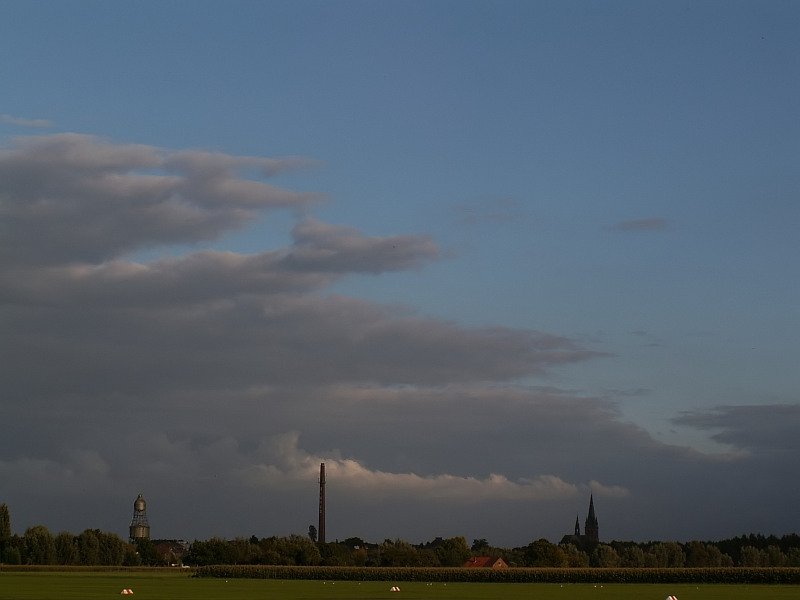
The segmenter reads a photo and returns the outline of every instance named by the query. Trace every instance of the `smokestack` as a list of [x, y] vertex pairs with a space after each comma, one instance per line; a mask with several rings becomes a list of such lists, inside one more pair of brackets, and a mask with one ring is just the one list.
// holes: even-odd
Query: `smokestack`
[[319, 543], [324, 544], [326, 540], [325, 527], [325, 463], [320, 463], [320, 472], [319, 483], [320, 487], [319, 498], [319, 516], [318, 539]]

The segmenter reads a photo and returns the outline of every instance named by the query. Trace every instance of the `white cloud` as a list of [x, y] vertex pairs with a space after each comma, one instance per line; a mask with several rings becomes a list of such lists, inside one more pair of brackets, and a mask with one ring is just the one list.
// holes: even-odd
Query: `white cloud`
[[595, 480], [590, 481], [588, 486], [592, 493], [600, 496], [616, 498], [623, 498], [630, 495], [630, 491], [624, 487], [616, 485], [605, 485]]
[[[267, 463], [248, 465], [238, 471], [237, 478], [247, 485], [264, 489], [306, 486], [318, 478], [320, 464], [324, 462], [327, 477], [334, 485], [347, 490], [347, 494], [366, 495], [373, 500], [405, 494], [421, 502], [440, 501], [467, 505], [486, 502], [523, 501], [535, 501], [571, 498], [578, 494], [579, 486], [552, 475], [540, 475], [533, 478], [523, 478], [513, 481], [503, 475], [494, 473], [484, 478], [450, 474], [424, 476], [413, 473], [396, 473], [367, 468], [361, 461], [339, 457], [337, 453], [312, 455], [299, 448], [299, 436], [296, 432], [276, 437], [270, 445], [273, 452], [277, 452], [273, 464]], [[617, 486], [606, 487], [592, 481], [593, 487], [609, 495], [619, 495], [625, 491]]]
[[44, 128], [51, 127], [52, 125], [51, 121], [44, 119], [32, 119], [14, 116], [7, 114], [0, 114], [0, 122], [1, 122], [22, 127], [39, 128]]

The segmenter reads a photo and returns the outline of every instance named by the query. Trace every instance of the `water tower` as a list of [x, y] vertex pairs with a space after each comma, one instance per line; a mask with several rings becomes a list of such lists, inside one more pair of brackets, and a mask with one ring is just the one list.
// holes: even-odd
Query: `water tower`
[[134, 508], [133, 517], [129, 529], [129, 537], [131, 544], [140, 540], [148, 540], [150, 537], [150, 528], [146, 513], [146, 501], [140, 493], [134, 503]]

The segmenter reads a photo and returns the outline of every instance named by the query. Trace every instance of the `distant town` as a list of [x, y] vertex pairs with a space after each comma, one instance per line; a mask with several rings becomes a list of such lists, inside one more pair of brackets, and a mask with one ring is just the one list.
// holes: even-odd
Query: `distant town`
[[128, 541], [115, 534], [90, 528], [78, 534], [63, 532], [54, 535], [43, 525], [30, 526], [22, 535], [12, 533], [10, 508], [0, 503], [0, 565], [203, 566], [217, 564], [242, 565], [285, 565], [451, 567], [502, 569], [518, 567], [653, 567], [661, 568], [698, 567], [800, 567], [800, 535], [790, 534], [781, 537], [750, 534], [719, 541], [694, 541], [683, 543], [672, 541], [652, 541], [644, 543], [625, 541], [602, 541], [594, 500], [591, 495], [582, 531], [580, 517], [576, 517], [573, 528], [557, 544], [540, 537], [521, 547], [505, 548], [492, 546], [486, 539], [475, 539], [470, 543], [463, 537], [440, 538], [416, 544], [400, 539], [371, 542], [355, 537], [327, 542], [319, 533], [325, 533], [324, 469], [322, 465], [320, 480], [320, 519], [317, 525], [309, 525], [307, 533], [280, 537], [244, 537], [187, 541], [176, 539], [162, 539], [151, 535], [146, 498], [140, 493], [134, 501]]

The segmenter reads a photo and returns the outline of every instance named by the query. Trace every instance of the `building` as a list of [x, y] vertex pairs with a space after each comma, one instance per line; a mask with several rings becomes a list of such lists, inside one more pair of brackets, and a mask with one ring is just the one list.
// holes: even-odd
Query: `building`
[[480, 556], [471, 558], [462, 566], [468, 568], [479, 568], [502, 569], [508, 568], [508, 565], [502, 557]]
[[147, 517], [146, 510], [146, 501], [140, 493], [134, 503], [134, 508], [133, 517], [129, 527], [129, 541], [132, 543], [142, 540], [150, 540], [150, 528]]
[[573, 534], [565, 535], [560, 542], [562, 544], [572, 544], [584, 551], [588, 551], [594, 548], [599, 542], [599, 528], [593, 501], [593, 495], [590, 495], [590, 500], [588, 514], [584, 523], [584, 533], [581, 535], [579, 518], [576, 514], [576, 519]]
[[183, 566], [183, 559], [189, 551], [190, 545], [186, 540], [152, 540], [155, 548], [155, 551], [162, 564], [173, 566]]
[[592, 495], [590, 495], [590, 502], [587, 517], [585, 521], [584, 531], [584, 535], [588, 542], [595, 545], [599, 543], [599, 532], [598, 521], [595, 512]]

